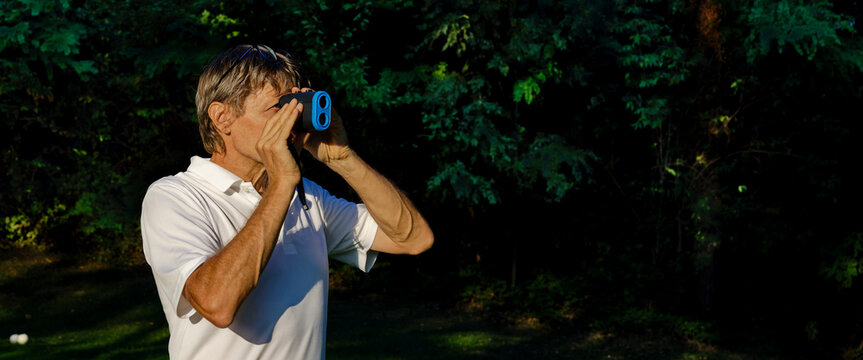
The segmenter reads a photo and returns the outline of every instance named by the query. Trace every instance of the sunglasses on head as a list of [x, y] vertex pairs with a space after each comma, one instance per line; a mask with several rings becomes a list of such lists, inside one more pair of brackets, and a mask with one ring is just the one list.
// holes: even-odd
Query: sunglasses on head
[[247, 55], [253, 52], [258, 54], [268, 61], [273, 61], [278, 62], [279, 60], [274, 50], [266, 45], [262, 45], [258, 45], [250, 46], [240, 57], [235, 60], [229, 68], [220, 78], [215, 87], [218, 88], [221, 83], [228, 74], [237, 66], [238, 66]]

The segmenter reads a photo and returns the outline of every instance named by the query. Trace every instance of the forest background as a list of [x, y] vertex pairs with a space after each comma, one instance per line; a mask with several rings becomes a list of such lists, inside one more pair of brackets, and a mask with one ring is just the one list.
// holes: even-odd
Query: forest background
[[[141, 200], [150, 182], [185, 169], [191, 155], [204, 155], [197, 129], [194, 100], [197, 78], [207, 61], [232, 45], [262, 43], [293, 54], [317, 89], [329, 91], [345, 121], [353, 148], [408, 193], [431, 222], [437, 238], [433, 250], [416, 258], [384, 257], [380, 269], [365, 277], [333, 264], [333, 281], [354, 291], [388, 291], [493, 316], [528, 318], [554, 326], [607, 326], [634, 332], [650, 329], [709, 344], [759, 348], [770, 353], [862, 358], [863, 222], [861, 216], [861, 97], [863, 93], [863, 40], [857, 30], [862, 6], [855, 1], [792, 0], [436, 1], [62, 1], [0, 1], [0, 131], [4, 190], [0, 195], [0, 252], [29, 248], [123, 267], [143, 264], [139, 222]], [[357, 198], [335, 174], [304, 155], [306, 174], [342, 197]]]

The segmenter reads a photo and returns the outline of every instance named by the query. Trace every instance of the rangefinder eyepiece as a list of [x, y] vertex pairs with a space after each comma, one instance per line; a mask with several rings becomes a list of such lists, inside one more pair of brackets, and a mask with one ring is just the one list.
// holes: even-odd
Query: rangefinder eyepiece
[[282, 96], [279, 101], [279, 107], [283, 107], [293, 99], [297, 99], [299, 103], [303, 103], [302, 119], [296, 122], [295, 127], [302, 131], [310, 132], [311, 131], [323, 131], [329, 128], [331, 116], [331, 99], [328, 93], [324, 91], [310, 91], [306, 92], [299, 92]]

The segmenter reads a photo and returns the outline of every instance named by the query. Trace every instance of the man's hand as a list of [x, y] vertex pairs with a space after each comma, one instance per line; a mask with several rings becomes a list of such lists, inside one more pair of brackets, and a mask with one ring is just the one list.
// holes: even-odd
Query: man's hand
[[261, 159], [266, 171], [255, 183], [256, 188], [263, 190], [273, 186], [280, 190], [293, 189], [301, 180], [300, 171], [296, 159], [291, 155], [287, 145], [292, 129], [300, 114], [303, 106], [295, 99], [279, 110], [272, 118], [267, 121], [255, 148]]
[[[333, 110], [331, 110], [331, 120], [329, 128], [322, 132], [308, 132], [304, 134], [304, 148], [311, 153], [314, 158], [325, 164], [330, 165], [335, 161], [346, 159], [352, 152], [349, 147], [346, 133], [340, 116]], [[312, 89], [306, 88], [301, 89], [294, 87], [291, 93], [313, 91]]]

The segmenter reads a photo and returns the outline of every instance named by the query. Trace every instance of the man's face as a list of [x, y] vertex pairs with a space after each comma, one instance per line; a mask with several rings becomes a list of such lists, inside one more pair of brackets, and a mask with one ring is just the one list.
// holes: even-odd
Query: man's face
[[[263, 88], [250, 94], [245, 100], [244, 105], [245, 112], [240, 116], [234, 119], [230, 126], [231, 133], [227, 140], [232, 142], [234, 148], [241, 156], [263, 163], [255, 147], [267, 122], [274, 118], [279, 109], [277, 106], [279, 98], [290, 92], [286, 91], [279, 95], [271, 85], [265, 84]], [[295, 148], [300, 151], [303, 149], [303, 142], [304, 134], [292, 131], [292, 136]]]

